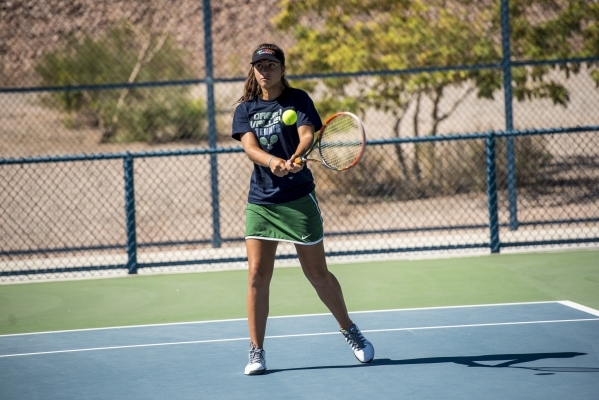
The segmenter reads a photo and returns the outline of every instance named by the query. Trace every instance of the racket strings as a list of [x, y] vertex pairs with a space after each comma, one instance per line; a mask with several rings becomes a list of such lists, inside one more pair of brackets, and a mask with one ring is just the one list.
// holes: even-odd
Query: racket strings
[[352, 117], [348, 115], [340, 115], [328, 123], [322, 135], [319, 149], [322, 160], [331, 167], [338, 169], [345, 169], [356, 163], [361, 156], [363, 144], [363, 130], [361, 124]]

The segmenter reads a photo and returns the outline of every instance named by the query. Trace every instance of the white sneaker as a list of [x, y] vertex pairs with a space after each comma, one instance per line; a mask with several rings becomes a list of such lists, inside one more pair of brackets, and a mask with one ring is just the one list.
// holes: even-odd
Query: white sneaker
[[264, 373], [266, 369], [265, 355], [265, 351], [256, 347], [253, 343], [250, 343], [249, 361], [244, 371], [245, 375], [259, 375]]
[[356, 324], [354, 324], [346, 330], [342, 329], [340, 330], [341, 332], [352, 349], [356, 358], [362, 363], [368, 363], [373, 360], [375, 352], [373, 346], [363, 335]]

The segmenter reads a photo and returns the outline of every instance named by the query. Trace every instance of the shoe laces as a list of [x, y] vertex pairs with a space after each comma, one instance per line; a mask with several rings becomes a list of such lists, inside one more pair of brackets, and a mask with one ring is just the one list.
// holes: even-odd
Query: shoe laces
[[352, 348], [354, 350], [360, 350], [365, 348], [367, 340], [365, 338], [362, 334], [360, 330], [354, 324], [347, 330], [342, 329], [341, 331], [344, 336], [346, 340]]
[[249, 362], [250, 364], [259, 363], [263, 363], [264, 357], [264, 350], [251, 346], [251, 348], [249, 352]]

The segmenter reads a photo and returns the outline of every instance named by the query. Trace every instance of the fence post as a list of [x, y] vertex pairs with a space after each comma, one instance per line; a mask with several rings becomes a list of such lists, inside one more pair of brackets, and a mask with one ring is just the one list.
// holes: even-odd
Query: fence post
[[[203, 0], [204, 32], [205, 62], [205, 66], [207, 93], [207, 106], [209, 147], [212, 149], [216, 148], [217, 143], [216, 120], [215, 116], [216, 114], [214, 94], [213, 64], [211, 30], [211, 9], [210, 0]], [[220, 232], [219, 201], [218, 170], [217, 155], [210, 153], [211, 186], [213, 218], [213, 233], [212, 244], [214, 248], [219, 248], [222, 242]]]
[[[501, 6], [502, 44], [502, 52], [503, 56], [502, 61], [505, 111], [505, 125], [507, 131], [513, 131], [513, 107], [511, 65], [510, 31], [509, 16], [509, 0], [502, 0]], [[508, 136], [506, 140], [507, 174], [507, 182], [510, 220], [509, 226], [511, 230], [518, 230], [517, 203], [517, 191], [516, 178], [514, 137]]]
[[124, 171], [125, 193], [125, 208], [126, 224], [127, 246], [127, 252], [128, 258], [126, 266], [129, 274], [136, 274], [138, 269], [136, 253], [137, 244], [136, 239], [135, 201], [134, 190], [134, 179], [133, 158], [128, 151], [127, 154], [123, 161]]
[[495, 135], [491, 130], [485, 139], [486, 161], [487, 185], [488, 208], [489, 216], [490, 240], [490, 245], [491, 253], [499, 253], [500, 249], [498, 214], [497, 196], [496, 173]]

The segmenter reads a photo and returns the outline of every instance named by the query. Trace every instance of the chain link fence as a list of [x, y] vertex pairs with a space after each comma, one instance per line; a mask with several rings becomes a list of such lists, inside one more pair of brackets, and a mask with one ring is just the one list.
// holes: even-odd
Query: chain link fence
[[[9, 1], [0, 4], [0, 282], [12, 282], [67, 277], [244, 268], [244, 211], [252, 165], [230, 134], [231, 116], [249, 68], [248, 54], [261, 42], [275, 42], [288, 51], [290, 84], [311, 90], [323, 117], [341, 103], [362, 116], [369, 140], [363, 160], [350, 171], [339, 173], [312, 165], [325, 224], [327, 255], [332, 259], [354, 259], [450, 252], [492, 252], [550, 247], [596, 246], [599, 241], [599, 53], [588, 50], [599, 9], [597, 1], [523, 5], [516, 0], [480, 2], [463, 14], [464, 1], [444, 2], [446, 13], [486, 19], [489, 58], [450, 58], [443, 63], [418, 65], [418, 56], [435, 50], [435, 43], [413, 39], [413, 66], [392, 68], [366, 63], [360, 69], [324, 64], [318, 68], [305, 61], [303, 36], [284, 26], [285, 3], [274, 1], [176, 1]], [[568, 39], [569, 54], [558, 43], [541, 46], [535, 36], [574, 12], [575, 7], [585, 7], [587, 17]], [[297, 19], [317, 31], [335, 14], [323, 9]], [[278, 264], [297, 263], [292, 246], [281, 244]], [[403, 10], [398, 9], [369, 16], [383, 25]], [[440, 8], [431, 7], [423, 21], [434, 21]], [[309, 0], [292, 4], [311, 6]], [[531, 28], [521, 26], [524, 16]]]

